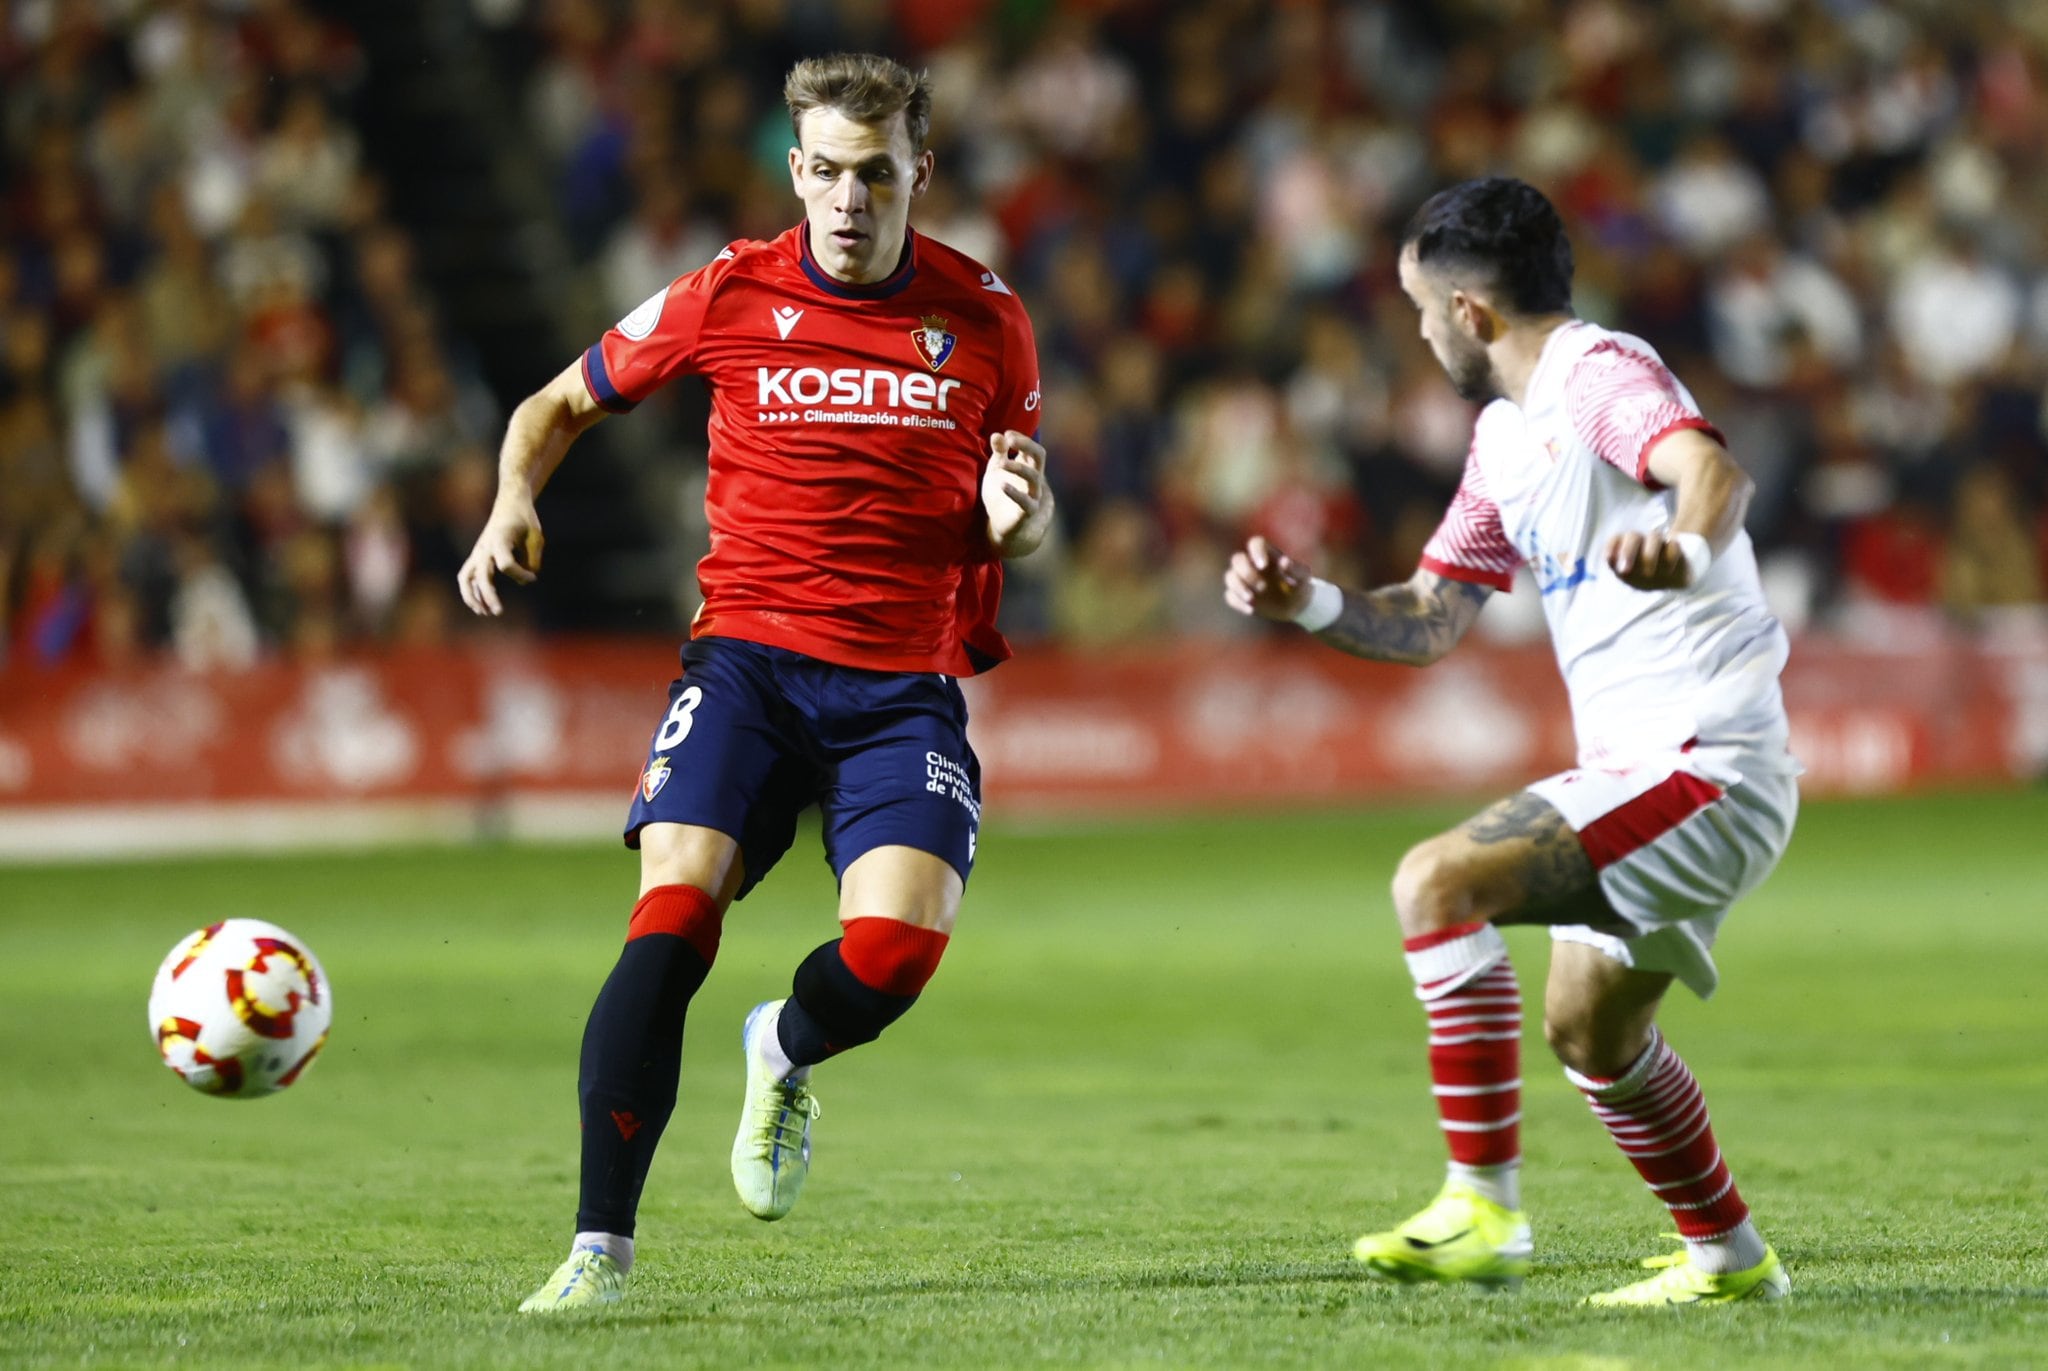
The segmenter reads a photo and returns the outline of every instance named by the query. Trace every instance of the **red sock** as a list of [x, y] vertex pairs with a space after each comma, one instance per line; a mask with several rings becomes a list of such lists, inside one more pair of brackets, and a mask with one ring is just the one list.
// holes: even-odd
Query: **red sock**
[[722, 915], [714, 898], [704, 891], [691, 885], [674, 884], [654, 887], [641, 896], [632, 911], [627, 938], [629, 942], [649, 934], [664, 933], [680, 936], [692, 945], [708, 966], [715, 961], [722, 928]]
[[1567, 1071], [1609, 1133], [1656, 1196], [1669, 1208], [1681, 1236], [1691, 1242], [1709, 1241], [1737, 1229], [1749, 1216], [1749, 1209], [1738, 1192], [1714, 1136], [1702, 1092], [1686, 1064], [1657, 1033], [1643, 1055], [1620, 1078], [1602, 1079]]
[[797, 1067], [808, 1066], [853, 1047], [873, 1041], [913, 1005], [932, 976], [949, 942], [948, 934], [881, 917], [859, 917], [845, 923], [841, 938], [815, 949], [798, 968], [777, 1022], [778, 1041], [786, 1058]]
[[1473, 1167], [1504, 1167], [1519, 1162], [1521, 995], [1500, 934], [1484, 923], [1471, 923], [1404, 941], [1404, 949], [1429, 1019], [1429, 1064], [1440, 1121], [1453, 1163]]
[[838, 952], [846, 967], [863, 985], [891, 996], [914, 996], [920, 993], [934, 974], [948, 944], [950, 935], [889, 918], [859, 917], [844, 925]]

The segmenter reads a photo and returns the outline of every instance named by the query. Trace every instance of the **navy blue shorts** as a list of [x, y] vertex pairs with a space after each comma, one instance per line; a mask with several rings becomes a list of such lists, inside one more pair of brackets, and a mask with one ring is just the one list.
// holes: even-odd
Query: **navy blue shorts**
[[639, 828], [650, 822], [676, 822], [720, 830], [740, 843], [744, 868], [743, 898], [789, 848], [800, 811], [815, 803], [822, 813], [825, 858], [839, 877], [856, 858], [879, 846], [903, 845], [938, 855], [967, 880], [975, 853], [980, 804], [980, 767], [966, 737], [967, 709], [957, 682], [940, 674], [871, 671], [834, 665], [793, 651], [729, 638], [708, 637], [691, 641], [681, 650], [682, 676], [671, 684], [668, 710], [658, 727], [625, 828], [626, 845], [637, 848]]

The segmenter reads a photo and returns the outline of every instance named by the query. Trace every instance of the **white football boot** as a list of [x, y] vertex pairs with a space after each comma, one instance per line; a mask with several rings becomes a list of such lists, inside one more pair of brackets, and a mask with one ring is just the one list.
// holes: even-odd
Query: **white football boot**
[[808, 1173], [811, 1152], [810, 1128], [822, 1110], [807, 1086], [808, 1069], [799, 1068], [784, 1079], [764, 1057], [758, 1047], [775, 1031], [784, 1000], [757, 1004], [745, 1021], [741, 1037], [748, 1075], [742, 1113], [731, 1156], [732, 1178], [742, 1203], [755, 1217], [773, 1222], [787, 1215], [796, 1203]]
[[613, 1256], [596, 1247], [577, 1247], [544, 1284], [517, 1307], [521, 1313], [543, 1313], [596, 1307], [621, 1301], [625, 1292], [626, 1276]]

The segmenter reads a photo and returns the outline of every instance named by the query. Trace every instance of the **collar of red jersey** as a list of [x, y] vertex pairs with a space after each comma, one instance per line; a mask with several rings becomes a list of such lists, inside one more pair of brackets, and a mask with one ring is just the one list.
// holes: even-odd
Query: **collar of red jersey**
[[916, 232], [906, 226], [904, 246], [896, 266], [888, 276], [874, 283], [858, 284], [842, 281], [830, 275], [816, 260], [812, 252], [808, 219], [798, 225], [800, 264], [812, 283], [829, 294], [850, 299], [878, 299], [892, 296], [909, 287], [916, 273]]

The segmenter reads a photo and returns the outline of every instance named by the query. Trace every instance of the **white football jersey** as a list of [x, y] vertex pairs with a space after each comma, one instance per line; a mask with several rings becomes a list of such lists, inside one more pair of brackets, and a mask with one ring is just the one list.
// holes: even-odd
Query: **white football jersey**
[[1739, 530], [1699, 584], [1682, 591], [1641, 591], [1626, 585], [1605, 563], [1606, 546], [1615, 534], [1666, 529], [1676, 501], [1646, 470], [1650, 447], [1674, 429], [1695, 428], [1720, 437], [1651, 347], [1640, 339], [1576, 320], [1557, 329], [1546, 342], [1520, 407], [1504, 399], [1488, 404], [1477, 420], [1461, 486], [1422, 559], [1422, 567], [1448, 577], [1510, 590], [1515, 570], [1526, 562], [1534, 575], [1572, 707], [1581, 767], [1612, 767], [1696, 743], [1783, 755], [1788, 731], [1778, 677], [1789, 655], [1786, 635], [1765, 604], [1750, 538]]

